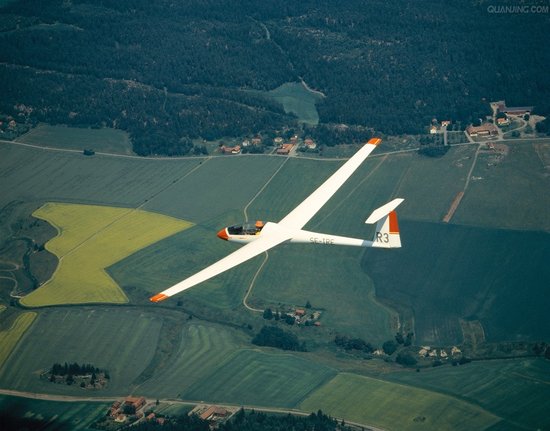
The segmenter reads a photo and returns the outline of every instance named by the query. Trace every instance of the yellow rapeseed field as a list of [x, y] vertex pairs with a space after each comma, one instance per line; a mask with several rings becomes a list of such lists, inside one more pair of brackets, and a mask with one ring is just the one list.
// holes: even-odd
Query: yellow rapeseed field
[[0, 369], [21, 337], [35, 319], [37, 313], [31, 312], [27, 312], [18, 316], [11, 327], [8, 329], [0, 332]]
[[26, 306], [33, 307], [62, 304], [102, 303], [125, 303], [129, 301], [126, 295], [104, 269], [141, 249], [191, 226], [189, 222], [158, 214], [140, 210], [102, 206], [59, 203], [47, 203], [33, 213], [35, 217], [44, 219], [57, 228], [59, 235], [46, 243], [46, 249], [55, 254], [59, 259], [59, 265], [51, 279], [39, 288], [22, 299], [21, 303]]

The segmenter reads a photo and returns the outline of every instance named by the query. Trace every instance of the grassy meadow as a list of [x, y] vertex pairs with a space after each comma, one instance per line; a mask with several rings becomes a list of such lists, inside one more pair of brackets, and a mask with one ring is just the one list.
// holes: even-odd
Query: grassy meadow
[[59, 258], [59, 265], [52, 278], [39, 288], [23, 298], [20, 303], [29, 307], [64, 304], [101, 303], [127, 303], [127, 296], [104, 270], [108, 266], [159, 240], [190, 227], [191, 223], [158, 214], [133, 209], [57, 203], [47, 203], [32, 214], [36, 217], [46, 220], [58, 229], [59, 235], [46, 243], [46, 248]]
[[299, 406], [301, 410], [310, 411], [321, 409], [326, 413], [349, 421], [371, 424], [385, 429], [416, 430], [434, 429], [443, 430], [459, 430], [484, 429], [498, 422], [499, 418], [479, 407], [449, 396], [413, 387], [346, 373], [341, 373], [309, 396]]
[[97, 152], [103, 152], [115, 154], [130, 155], [134, 155], [131, 142], [128, 134], [121, 130], [109, 128], [96, 129], [68, 127], [68, 126], [40, 124], [25, 134], [17, 138], [17, 142], [46, 147], [68, 149], [82, 151], [85, 149], [91, 149]]
[[317, 125], [319, 121], [319, 116], [315, 104], [324, 98], [321, 94], [310, 91], [301, 83], [294, 82], [290, 82], [282, 85], [277, 88], [266, 93], [272, 99], [282, 104], [283, 108], [286, 113], [292, 113], [297, 116], [300, 122], [312, 125]]

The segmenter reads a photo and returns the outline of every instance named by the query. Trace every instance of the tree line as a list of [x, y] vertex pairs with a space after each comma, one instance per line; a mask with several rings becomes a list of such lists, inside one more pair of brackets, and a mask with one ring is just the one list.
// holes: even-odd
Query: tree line
[[299, 351], [306, 351], [305, 342], [300, 342], [297, 336], [276, 326], [263, 326], [259, 333], [254, 336], [251, 342], [256, 345], [274, 347], [284, 350]]
[[77, 363], [69, 363], [65, 362], [64, 364], [56, 363], [53, 364], [50, 373], [53, 375], [61, 376], [72, 375], [89, 375], [95, 373], [106, 372], [90, 364], [84, 364], [80, 365]]
[[[225, 422], [218, 425], [217, 429], [221, 431], [285, 431], [289, 430], [302, 431], [350, 431], [354, 428], [347, 426], [343, 420], [339, 422], [335, 419], [324, 413], [320, 410], [307, 416], [298, 416], [289, 414], [283, 415], [276, 415], [255, 411], [256, 410], [246, 411], [241, 408], [232, 418]], [[132, 429], [139, 431], [157, 430], [160, 429], [168, 431], [205, 431], [209, 430], [209, 422], [201, 419], [195, 415], [186, 416], [168, 417], [162, 426], [155, 422], [142, 421], [132, 426]]]
[[[535, 105], [535, 113], [550, 114], [550, 93], [546, 71], [550, 69], [550, 51], [539, 48], [547, 43], [547, 18], [542, 14], [489, 14], [481, 3], [462, 0], [449, 4], [433, 0], [395, 4], [377, 0], [349, 0], [344, 6], [331, 2], [282, 0], [273, 6], [259, 0], [205, 1], [85, 0], [77, 2], [49, 2], [39, 9], [33, 1], [14, 1], [0, 8], [0, 78], [3, 83], [0, 112], [34, 122], [119, 128], [130, 132], [135, 152], [142, 155], [156, 154], [179, 155], [193, 151], [192, 139], [248, 136], [299, 126], [294, 116], [260, 92], [303, 79], [311, 87], [326, 94], [317, 105], [321, 124], [309, 132], [320, 143], [331, 145], [363, 141], [375, 131], [388, 134], [421, 133], [433, 118], [454, 120], [466, 124], [489, 113], [488, 101], [506, 99], [508, 105]], [[426, 148], [428, 155], [441, 149]]]

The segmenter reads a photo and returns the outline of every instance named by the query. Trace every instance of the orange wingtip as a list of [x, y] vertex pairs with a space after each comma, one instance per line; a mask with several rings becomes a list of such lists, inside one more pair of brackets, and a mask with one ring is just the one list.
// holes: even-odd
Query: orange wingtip
[[366, 143], [374, 145], [379, 145], [381, 142], [382, 141], [381, 138], [372, 138]]
[[389, 230], [390, 234], [399, 234], [399, 229], [398, 225], [397, 214], [394, 210], [389, 213]]
[[160, 293], [150, 298], [150, 301], [153, 302], [159, 302], [168, 298], [168, 296], [164, 294]]

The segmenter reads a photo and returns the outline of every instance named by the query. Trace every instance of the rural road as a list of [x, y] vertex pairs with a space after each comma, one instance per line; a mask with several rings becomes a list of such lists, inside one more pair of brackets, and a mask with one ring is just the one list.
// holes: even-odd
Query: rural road
[[[124, 398], [124, 396], [114, 397], [81, 397], [60, 395], [46, 394], [12, 390], [4, 389], [0, 389], [0, 395], [12, 396], [16, 397], [57, 402], [70, 402], [74, 403], [83, 402], [93, 402], [110, 403]], [[223, 404], [217, 403], [218, 406], [229, 408], [241, 407], [247, 410], [254, 410], [268, 413], [289, 414], [304, 416], [309, 416], [310, 413], [294, 409], [263, 407], [245, 405]], [[159, 399], [159, 403], [173, 404], [190, 405], [205, 404], [204, 401], [185, 400], [175, 399]], [[348, 421], [344, 419], [347, 425], [355, 426], [362, 429], [374, 431], [384, 431], [384, 429]], [[156, 399], [147, 399], [147, 404], [155, 403]], [[340, 422], [343, 418], [333, 418]]]

